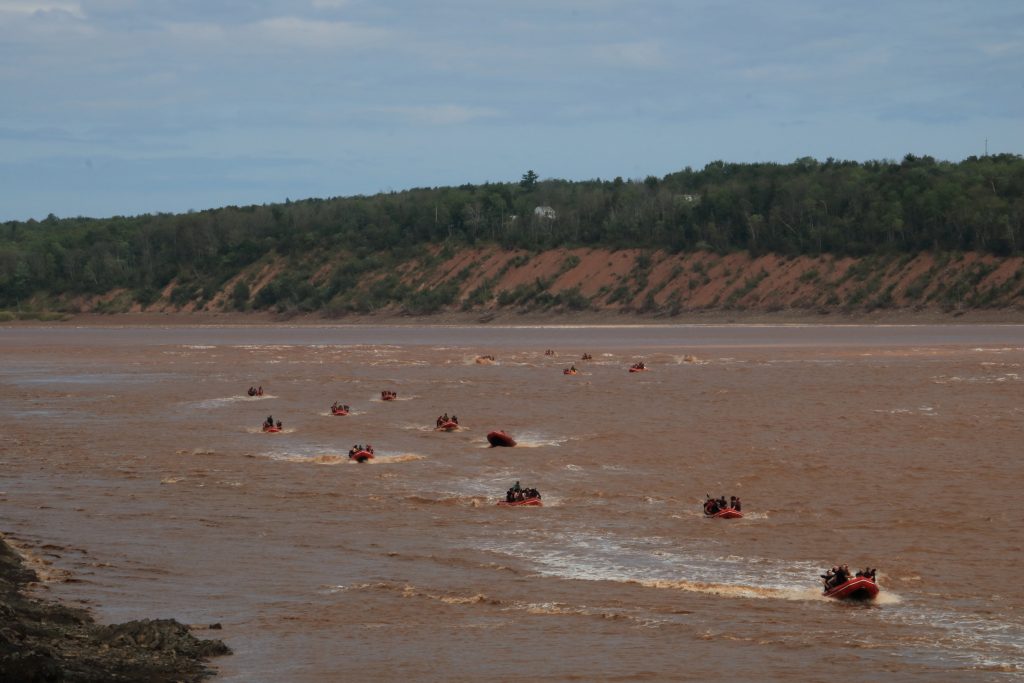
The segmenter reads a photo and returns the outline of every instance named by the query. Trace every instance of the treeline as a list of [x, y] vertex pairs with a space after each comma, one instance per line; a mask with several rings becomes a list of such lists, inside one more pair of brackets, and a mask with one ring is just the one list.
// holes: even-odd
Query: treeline
[[[177, 283], [170, 299], [177, 304], [209, 301], [230, 278], [270, 253], [284, 257], [288, 267], [269, 286], [252, 293], [243, 282], [231, 294], [237, 307], [294, 305], [305, 311], [326, 307], [353, 287], [363, 272], [378, 272], [423, 254], [423, 245], [442, 244], [453, 247], [483, 243], [534, 250], [563, 246], [639, 247], [677, 252], [696, 250], [852, 255], [938, 251], [977, 251], [1001, 255], [1019, 254], [1024, 246], [1024, 160], [1018, 155], [1002, 154], [949, 162], [909, 155], [901, 161], [856, 162], [802, 158], [790, 164], [712, 162], [699, 171], [690, 168], [658, 178], [578, 181], [542, 180], [531, 170], [518, 182], [417, 189], [367, 196], [329, 198], [196, 212], [98, 219], [49, 217], [43, 221], [7, 222], [0, 227], [0, 307], [13, 308], [40, 294], [52, 300], [79, 294], [98, 294], [122, 287], [143, 305], [153, 302], [170, 282]], [[411, 297], [396, 279], [382, 279], [375, 298]], [[328, 262], [332, 269], [326, 277], [313, 277]]]

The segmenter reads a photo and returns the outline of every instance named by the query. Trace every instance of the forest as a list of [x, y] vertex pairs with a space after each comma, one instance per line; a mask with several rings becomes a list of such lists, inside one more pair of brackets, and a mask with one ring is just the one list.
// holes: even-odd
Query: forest
[[[280, 276], [256, 292], [239, 280], [230, 299], [239, 310], [292, 306], [304, 311], [322, 310], [345, 298], [362, 274], [385, 272], [424, 254], [424, 246], [437, 245], [449, 251], [483, 245], [537, 252], [560, 247], [638, 248], [678, 253], [691, 252], [855, 256], [977, 252], [1000, 256], [1021, 255], [1024, 245], [1024, 158], [1005, 154], [949, 162], [911, 154], [899, 161], [858, 162], [802, 158], [788, 164], [711, 162], [699, 170], [688, 168], [657, 178], [572, 181], [540, 178], [532, 169], [515, 182], [412, 189], [369, 196], [337, 197], [169, 214], [91, 218], [81, 217], [7, 222], [0, 225], [0, 308], [20, 309], [35, 301], [57, 311], [70, 296], [102, 294], [120, 288], [145, 307], [172, 283], [171, 303], [203, 305], [243, 270], [271, 254], [287, 264]], [[409, 300], [418, 293], [384, 284], [379, 301]]]

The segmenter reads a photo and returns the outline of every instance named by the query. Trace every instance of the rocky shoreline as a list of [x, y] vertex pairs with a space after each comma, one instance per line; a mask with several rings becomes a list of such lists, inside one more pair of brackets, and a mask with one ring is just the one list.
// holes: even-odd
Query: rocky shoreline
[[35, 572], [27, 567], [22, 557], [0, 534], [0, 680], [28, 683], [49, 681], [90, 682], [108, 681], [197, 682], [215, 674], [206, 664], [207, 658], [230, 654], [230, 650], [221, 640], [201, 640], [192, 635], [190, 627], [171, 619], [139, 620], [113, 625], [99, 625], [87, 611], [32, 597], [25, 592], [28, 585], [39, 580]]

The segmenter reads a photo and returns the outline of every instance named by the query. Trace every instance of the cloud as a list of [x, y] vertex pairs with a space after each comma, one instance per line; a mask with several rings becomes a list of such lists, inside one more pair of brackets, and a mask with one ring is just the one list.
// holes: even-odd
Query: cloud
[[994, 57], [999, 57], [1024, 52], [1024, 42], [1020, 41], [1008, 41], [1006, 42], [983, 44], [978, 47], [986, 56]]
[[312, 6], [316, 9], [338, 9], [346, 6], [349, 4], [349, 0], [312, 0]]
[[163, 29], [176, 39], [180, 40], [206, 42], [216, 42], [225, 40], [226, 32], [222, 26], [213, 23], [197, 22], [166, 22]]
[[73, 0], [4, 0], [0, 5], [0, 13], [23, 14], [29, 15], [38, 13], [53, 12], [63, 12], [80, 18], [84, 16], [80, 2]]
[[661, 67], [667, 64], [667, 59], [660, 44], [650, 41], [639, 41], [608, 44], [596, 48], [596, 53], [600, 59], [614, 66], [621, 66], [637, 68], [654, 68]]
[[269, 41], [293, 47], [313, 47], [326, 49], [337, 48], [355, 48], [366, 47], [382, 43], [391, 35], [390, 31], [350, 22], [338, 21], [313, 20], [289, 16], [282, 16], [259, 21], [244, 27], [245, 31], [255, 37]]
[[452, 104], [443, 104], [441, 105], [418, 105], [381, 107], [373, 109], [374, 112], [398, 116], [412, 123], [440, 126], [462, 124], [475, 120], [497, 116], [497, 111], [488, 108], [470, 107]]

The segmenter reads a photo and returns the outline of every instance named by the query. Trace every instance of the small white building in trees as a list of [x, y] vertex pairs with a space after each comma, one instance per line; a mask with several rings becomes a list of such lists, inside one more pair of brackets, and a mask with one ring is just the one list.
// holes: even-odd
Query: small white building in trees
[[537, 206], [534, 210], [535, 217], [548, 220], [556, 220], [556, 212], [551, 206]]

